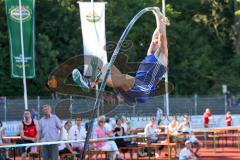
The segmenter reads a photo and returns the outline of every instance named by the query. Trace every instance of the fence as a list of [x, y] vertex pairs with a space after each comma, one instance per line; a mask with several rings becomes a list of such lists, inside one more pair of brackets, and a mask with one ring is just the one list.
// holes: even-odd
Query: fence
[[[191, 115], [202, 115], [202, 114], [207, 106], [212, 110], [213, 114], [225, 114], [225, 110], [230, 111], [234, 114], [240, 114], [240, 107], [235, 107], [225, 106], [224, 96], [208, 97], [193, 96], [191, 97], [170, 97], [170, 103], [169, 105], [170, 115], [186, 114]], [[41, 107], [45, 104], [50, 104], [53, 108], [53, 110], [60, 118], [65, 119], [73, 118], [77, 115], [81, 114], [86, 117], [90, 115], [95, 100], [94, 98], [78, 97], [65, 97], [67, 96], [54, 100], [47, 98], [43, 98], [39, 97], [35, 98], [30, 98], [28, 101], [29, 109], [34, 108], [39, 115], [37, 116], [41, 117]], [[110, 116], [113, 116], [118, 114], [128, 116], [152, 115], [155, 115], [158, 107], [160, 107], [165, 113], [164, 106], [164, 98], [161, 96], [152, 98], [146, 103], [142, 104], [138, 104], [134, 107], [130, 107], [125, 104], [122, 104], [116, 107], [114, 106], [106, 106], [101, 108], [98, 112], [100, 114], [106, 114]], [[1, 97], [0, 102], [0, 119], [4, 121], [21, 120], [24, 107], [24, 103], [23, 99], [9, 99], [5, 97]]]

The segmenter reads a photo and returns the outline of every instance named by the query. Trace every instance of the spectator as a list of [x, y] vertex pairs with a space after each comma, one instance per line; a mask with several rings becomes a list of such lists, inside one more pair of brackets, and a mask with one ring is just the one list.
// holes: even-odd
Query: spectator
[[36, 110], [34, 109], [36, 108], [32, 108], [31, 111], [31, 118], [33, 119], [37, 119], [38, 114]]
[[191, 143], [188, 139], [185, 143], [185, 147], [181, 150], [179, 157], [179, 160], [196, 160], [197, 158], [195, 156], [191, 155]]
[[[116, 126], [113, 132], [117, 138], [119, 136], [124, 136], [125, 134], [124, 128], [122, 126], [122, 120], [121, 118], [117, 118], [116, 121]], [[131, 143], [130, 141], [126, 141], [122, 138], [120, 139], [115, 139], [115, 141], [118, 147], [125, 147], [130, 145]]]
[[[94, 144], [94, 146], [98, 149], [99, 149], [103, 151], [105, 150], [109, 150], [113, 151], [113, 154], [110, 159], [113, 160], [117, 159], [116, 158], [116, 157], [121, 160], [123, 160], [123, 158], [119, 151], [117, 146], [115, 142], [116, 141], [106, 141], [102, 140], [104, 141], [99, 141]], [[95, 129], [93, 134], [94, 136], [94, 138], [107, 138], [107, 136], [104, 129], [105, 117], [100, 117], [98, 121], [98, 125]]]
[[[133, 130], [132, 129], [131, 124], [128, 120], [127, 123], [127, 131], [124, 130], [124, 135], [127, 135], [125, 136], [130, 135], [135, 133], [131, 131]], [[126, 138], [125, 141], [128, 141], [132, 143], [129, 145], [133, 146], [137, 145], [136, 142], [136, 138]], [[122, 119], [120, 117], [119, 119], [121, 119], [121, 123], [122, 123]], [[119, 118], [115, 118], [117, 119]]]
[[227, 104], [227, 106], [231, 107], [232, 106], [231, 101], [231, 96], [230, 91], [228, 91], [224, 94], [226, 94]]
[[3, 125], [2, 121], [0, 121], [0, 144], [4, 143], [3, 142], [3, 138], [5, 135], [5, 129]]
[[157, 132], [156, 127], [154, 124], [155, 119], [152, 117], [151, 119], [150, 117], [149, 123], [145, 126], [144, 133], [147, 138], [147, 141], [150, 143], [157, 143], [158, 141], [159, 140], [157, 134], [156, 136]]
[[[32, 143], [37, 142], [38, 138], [39, 138], [38, 129], [38, 124], [36, 120], [31, 118], [31, 114], [29, 110], [25, 110], [23, 115], [23, 119], [21, 123], [20, 124], [20, 132], [21, 140], [19, 140], [15, 143], [19, 144]], [[27, 155], [27, 153], [29, 153], [31, 148], [29, 147], [23, 147], [22, 150], [22, 159], [25, 159]]]
[[203, 124], [205, 128], [208, 128], [209, 126], [209, 122], [212, 118], [212, 116], [211, 112], [209, 108], [206, 108], [206, 109], [203, 115]]
[[[62, 125], [60, 120], [57, 116], [52, 114], [51, 106], [49, 105], [44, 105], [43, 108], [43, 112], [44, 116], [40, 119], [39, 123], [40, 127], [40, 137], [42, 142], [47, 142], [58, 141], [61, 139], [62, 131]], [[58, 158], [58, 146], [57, 144], [53, 144], [51, 145], [44, 145], [42, 148], [42, 155], [44, 160], [57, 160]]]
[[0, 96], [0, 105], [4, 105], [5, 103], [5, 97], [4, 96]]
[[125, 131], [127, 136], [129, 133], [130, 135], [131, 128], [132, 130], [131, 124], [128, 120], [127, 125], [127, 131]]
[[109, 118], [105, 118], [106, 122], [105, 120], [104, 128], [105, 132], [108, 136], [113, 136], [114, 135], [113, 132], [113, 128], [110, 122], [110, 119]]
[[175, 115], [172, 120], [169, 124], [168, 127], [168, 131], [171, 133], [177, 132], [177, 131], [179, 127], [179, 123]]
[[[5, 134], [5, 129], [3, 125], [2, 121], [0, 121], [0, 144], [1, 146], [4, 142], [3, 137], [5, 137], [6, 133]], [[1, 149], [0, 152], [6, 154], [1, 156], [3, 156], [6, 157], [6, 160], [10, 160], [10, 158], [7, 158], [9, 157], [8, 152], [8, 148], [4, 149]]]
[[196, 150], [194, 152], [191, 148], [192, 154], [193, 152], [196, 157], [199, 157], [198, 152], [202, 145], [202, 144], [196, 137], [193, 133], [190, 125], [189, 118], [188, 116], [184, 116], [184, 120], [183, 121], [179, 126], [179, 130], [180, 130], [184, 133], [185, 133], [188, 140], [195, 146], [196, 146]]
[[[67, 141], [71, 140], [70, 131], [70, 130], [72, 126], [72, 122], [69, 120], [65, 122], [62, 132], [61, 141]], [[64, 144], [61, 144], [58, 146], [59, 154], [60, 155], [67, 153], [71, 153], [74, 154], [77, 152], [74, 152], [72, 147], [71, 145], [67, 143], [62, 143]]]
[[129, 132], [128, 129], [127, 120], [125, 116], [120, 117], [122, 118], [122, 127], [123, 127], [125, 132], [128, 133]]
[[[157, 129], [155, 124], [155, 120], [152, 116], [152, 118], [150, 118], [149, 122], [146, 126], [144, 130], [144, 133], [147, 138], [147, 142], [150, 143], [158, 143], [162, 137], [161, 137], [156, 134], [160, 131], [158, 130]], [[155, 157], [158, 158], [161, 156], [157, 153], [155, 153]], [[159, 150], [159, 151], [163, 149], [163, 146], [162, 146], [158, 148]], [[164, 137], [164, 140], [166, 140], [166, 137]]]
[[232, 119], [231, 114], [232, 113], [228, 112], [226, 114], [225, 120], [226, 126], [232, 126]]
[[51, 79], [48, 80], [47, 87], [50, 91], [51, 93], [52, 99], [56, 99], [57, 97], [56, 93], [57, 87], [58, 84], [56, 79], [55, 76], [51, 76]]
[[156, 113], [156, 120], [158, 125], [160, 125], [162, 118], [163, 114], [163, 110], [159, 107], [158, 106]]
[[[71, 140], [84, 140], [86, 137], [86, 132], [85, 127], [82, 126], [82, 117], [77, 117], [75, 120], [75, 125], [71, 128], [70, 133]], [[78, 151], [78, 152], [82, 150], [84, 146], [84, 142], [75, 142], [71, 144], [73, 145], [72, 146], [74, 150]]]
[[237, 102], [236, 104], [237, 100], [236, 98], [233, 94], [230, 98], [230, 102], [231, 106], [236, 107], [236, 106]]

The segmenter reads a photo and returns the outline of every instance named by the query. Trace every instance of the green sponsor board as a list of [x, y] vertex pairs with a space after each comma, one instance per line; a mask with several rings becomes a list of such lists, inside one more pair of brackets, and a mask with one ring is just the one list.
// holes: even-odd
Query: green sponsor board
[[[23, 67], [22, 63], [23, 59], [24, 59], [25, 69], [25, 72], [26, 78], [34, 78], [35, 76], [35, 0], [21, 0], [21, 8], [19, 5], [19, 0], [5, 0], [6, 11], [8, 27], [10, 45], [11, 59], [11, 73], [12, 77], [21, 78], [23, 77]], [[22, 14], [22, 23], [24, 54], [24, 58], [23, 57], [21, 46], [21, 38], [20, 21], [20, 17]]]

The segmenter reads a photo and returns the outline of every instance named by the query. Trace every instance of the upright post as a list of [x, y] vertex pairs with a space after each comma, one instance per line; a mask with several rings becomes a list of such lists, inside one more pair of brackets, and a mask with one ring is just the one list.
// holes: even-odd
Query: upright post
[[73, 111], [72, 106], [73, 98], [74, 97], [70, 96], [70, 109], [71, 117], [70, 117], [72, 120], [72, 112], [73, 114], [72, 109]]
[[22, 12], [22, 2], [23, 1], [19, 0], [19, 7], [20, 23], [20, 33], [21, 49], [22, 63], [23, 75], [23, 79], [24, 95], [24, 103], [25, 109], [28, 109], [27, 92], [26, 76], [25, 69], [25, 60], [24, 47], [23, 32], [23, 27]]
[[[169, 100], [168, 85], [168, 72], [166, 72], [165, 77], [165, 93], [166, 91], [165, 98], [165, 104], [166, 106], [165, 105], [166, 110], [166, 114], [168, 117], [169, 113]], [[166, 13], [166, 11], [165, 8], [166, 8], [165, 5], [166, 7], [165, 0], [162, 0], [162, 13], [165, 17]]]
[[197, 104], [198, 95], [196, 93], [194, 96], [194, 105], [195, 115], [197, 115], [197, 108], [198, 102]]
[[38, 112], [37, 117], [39, 120], [40, 116], [40, 96], [37, 96], [37, 114]]
[[7, 117], [6, 119], [7, 111], [7, 99], [5, 95], [4, 100], [4, 119], [5, 123], [6, 121]]

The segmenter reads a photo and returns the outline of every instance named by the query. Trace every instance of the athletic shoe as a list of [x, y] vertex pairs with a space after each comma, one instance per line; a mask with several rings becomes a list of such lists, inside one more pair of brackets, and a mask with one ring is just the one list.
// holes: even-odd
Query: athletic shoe
[[81, 87], [81, 89], [85, 92], [89, 92], [90, 86], [89, 88], [90, 84], [89, 80], [84, 77], [80, 72], [78, 69], [74, 69], [72, 72], [72, 76], [73, 80], [77, 85]]

